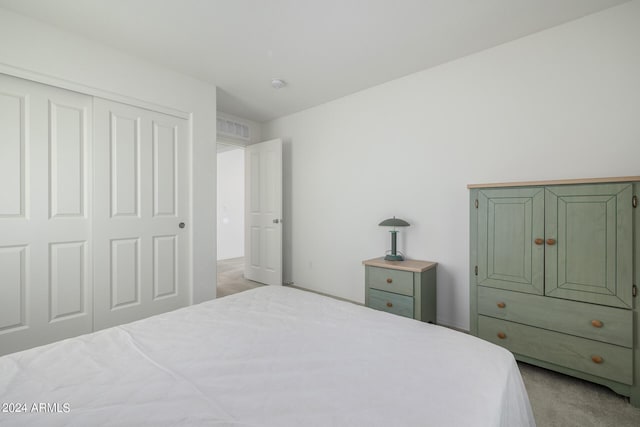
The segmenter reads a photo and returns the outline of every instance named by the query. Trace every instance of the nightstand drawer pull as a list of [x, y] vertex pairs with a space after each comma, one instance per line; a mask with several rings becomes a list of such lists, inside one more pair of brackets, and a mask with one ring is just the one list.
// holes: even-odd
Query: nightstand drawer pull
[[390, 302], [387, 302], [386, 305], [386, 306], [390, 308], [394, 305]]
[[604, 360], [603, 359], [602, 357], [597, 355], [593, 355], [591, 358], [594, 363], [598, 364], [602, 364]]
[[394, 281], [390, 278], [387, 278], [386, 281], [386, 282], [390, 284]]
[[592, 320], [591, 323], [593, 327], [597, 328], [601, 328], [603, 326], [603, 322], [599, 320]]
[[506, 338], [506, 334], [503, 332], [498, 332], [498, 334], [497, 335], [499, 339], [504, 339]]
[[498, 308], [502, 308], [501, 309], [506, 307], [506, 304], [503, 302], [498, 302], [497, 305]]

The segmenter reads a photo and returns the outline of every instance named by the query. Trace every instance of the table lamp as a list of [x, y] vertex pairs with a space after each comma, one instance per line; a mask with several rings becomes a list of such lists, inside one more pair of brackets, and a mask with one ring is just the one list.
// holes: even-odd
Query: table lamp
[[400, 261], [404, 260], [403, 256], [397, 253], [396, 246], [397, 248], [397, 232], [396, 227], [403, 227], [411, 225], [402, 219], [398, 219], [394, 216], [393, 218], [387, 219], [381, 222], [378, 226], [389, 226], [394, 228], [390, 230], [391, 236], [391, 253], [386, 255], [384, 259], [392, 261]]

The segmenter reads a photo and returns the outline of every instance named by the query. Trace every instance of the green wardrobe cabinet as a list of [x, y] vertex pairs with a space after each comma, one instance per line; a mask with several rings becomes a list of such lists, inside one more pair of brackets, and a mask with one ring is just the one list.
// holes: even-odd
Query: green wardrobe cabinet
[[640, 406], [640, 360], [637, 301], [635, 297], [639, 262], [638, 250], [633, 247], [640, 242], [640, 214], [636, 208], [640, 177], [628, 177], [565, 182], [555, 181], [520, 184], [470, 185], [470, 275], [471, 333], [509, 349], [521, 360], [605, 385], [617, 392], [630, 397], [633, 406]]

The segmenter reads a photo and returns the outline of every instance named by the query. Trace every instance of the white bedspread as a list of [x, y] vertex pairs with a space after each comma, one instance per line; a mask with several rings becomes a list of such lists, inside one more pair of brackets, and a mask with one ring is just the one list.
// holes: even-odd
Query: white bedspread
[[[287, 287], [263, 287], [118, 327], [10, 355], [0, 358], [0, 403], [14, 411], [0, 412], [0, 425], [92, 426], [96, 425], [131, 426], [441, 426], [534, 426], [533, 416], [519, 371], [512, 355], [500, 347], [465, 334]], [[17, 403], [28, 411], [15, 413]]]

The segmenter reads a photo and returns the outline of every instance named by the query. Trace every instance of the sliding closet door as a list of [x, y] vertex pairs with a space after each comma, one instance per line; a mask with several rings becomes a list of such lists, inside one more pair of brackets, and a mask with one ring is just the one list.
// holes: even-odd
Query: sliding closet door
[[188, 126], [187, 120], [147, 110], [96, 98], [94, 102], [95, 148], [95, 191], [94, 236], [96, 260], [94, 282], [95, 329], [99, 329], [135, 320], [184, 306], [189, 303], [189, 239]]
[[92, 331], [92, 272], [90, 236], [90, 193], [92, 185], [90, 173], [91, 97], [76, 93], [0, 74], [0, 182], [3, 190], [0, 199], [0, 355]]

